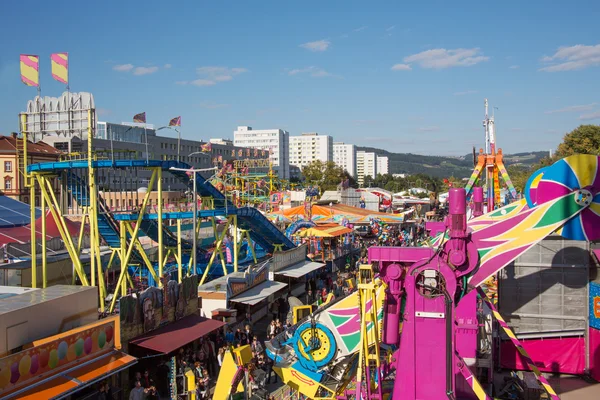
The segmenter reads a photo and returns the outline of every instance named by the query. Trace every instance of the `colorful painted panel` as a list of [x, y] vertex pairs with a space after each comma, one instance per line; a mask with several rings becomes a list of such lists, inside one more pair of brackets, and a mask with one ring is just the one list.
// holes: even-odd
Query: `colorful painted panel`
[[115, 331], [114, 321], [61, 337], [55, 340], [6, 357], [0, 360], [0, 398], [2, 393], [22, 387], [72, 367], [83, 361], [91, 359], [114, 348], [114, 335]]
[[[358, 292], [354, 293], [337, 303], [323, 311], [318, 317], [318, 321], [324, 324], [333, 332], [337, 344], [340, 350], [338, 357], [346, 356], [359, 350], [360, 342], [360, 314]], [[377, 305], [377, 313], [380, 324], [383, 320], [383, 305], [385, 297], [385, 286], [381, 285], [377, 290], [376, 295]], [[372, 322], [368, 325], [369, 333], [369, 342], [373, 342]], [[372, 305], [370, 301], [367, 304], [367, 313]]]
[[198, 308], [197, 292], [198, 278], [195, 274], [188, 277], [183, 277], [181, 285], [176, 281], [163, 280], [163, 288], [150, 287], [135, 296], [131, 295], [122, 297], [119, 301], [120, 307], [121, 338], [124, 343], [138, 336], [196, 312]]
[[590, 327], [600, 330], [600, 284], [595, 282], [590, 282], [589, 287], [589, 302], [590, 300], [589, 309], [589, 323]]

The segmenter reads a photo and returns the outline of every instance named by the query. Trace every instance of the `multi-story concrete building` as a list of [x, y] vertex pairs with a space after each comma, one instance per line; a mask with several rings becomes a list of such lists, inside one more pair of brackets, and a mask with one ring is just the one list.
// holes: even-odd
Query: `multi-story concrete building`
[[377, 169], [377, 154], [373, 152], [357, 151], [357, 181], [361, 187], [364, 183], [364, 181], [366, 176], [376, 177], [378, 172]]
[[[231, 145], [224, 141], [220, 143], [207, 143], [199, 141], [178, 138], [175, 133], [171, 136], [159, 136], [153, 126], [148, 123], [144, 129], [143, 124], [98, 122], [93, 145], [94, 151], [99, 153], [101, 157], [116, 159], [140, 159], [181, 161], [190, 165], [194, 168], [206, 169], [220, 166], [229, 161], [235, 160], [268, 158], [268, 154], [253, 149]], [[100, 190], [134, 191], [147, 185], [151, 176], [151, 171], [140, 169], [137, 173], [115, 178], [105, 171], [99, 171], [97, 177]], [[43, 139], [58, 149], [68, 153], [87, 152], [87, 142], [86, 138], [58, 136], [48, 136]], [[187, 183], [165, 172], [162, 179], [163, 191], [179, 191], [187, 189]], [[206, 177], [213, 175], [215, 171], [206, 171], [201, 174]], [[266, 172], [267, 168], [261, 168], [258, 172]]]
[[353, 177], [356, 178], [356, 146], [352, 144], [346, 144], [342, 142], [335, 142], [333, 145], [333, 160], [337, 165], [341, 167]]
[[289, 133], [281, 129], [253, 130], [251, 126], [239, 126], [234, 133], [234, 146], [246, 147], [269, 151], [274, 170], [281, 179], [290, 179], [289, 160]]
[[389, 174], [389, 160], [387, 156], [377, 156], [377, 173], [383, 175]]
[[325, 135], [320, 136], [317, 132], [311, 133], [304, 133], [300, 136], [294, 136], [290, 137], [290, 164], [301, 168], [306, 165], [318, 160], [324, 162], [333, 161], [333, 140], [331, 136]]
[[[23, 159], [23, 146], [17, 142], [21, 141], [14, 132], [11, 136], [0, 136], [0, 169], [2, 177], [0, 181], [0, 194], [29, 204], [30, 189], [25, 186], [23, 172], [18, 170], [24, 166]], [[27, 164], [46, 162], [58, 161], [62, 152], [52, 146], [42, 141], [36, 143], [28, 142], [27, 147]], [[35, 205], [40, 206], [40, 191], [37, 187], [35, 197]], [[54, 184], [56, 189], [59, 188], [55, 179]]]

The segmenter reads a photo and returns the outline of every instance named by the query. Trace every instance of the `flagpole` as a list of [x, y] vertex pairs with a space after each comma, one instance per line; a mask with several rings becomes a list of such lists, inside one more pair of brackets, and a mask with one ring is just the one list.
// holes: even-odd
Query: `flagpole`
[[147, 164], [149, 160], [148, 147], [147, 129], [146, 127], [146, 119], [144, 115], [144, 128], [145, 140], [146, 156], [146, 160]]
[[180, 124], [179, 129], [176, 129], [176, 130], [178, 134], [178, 147], [177, 156], [177, 160], [178, 162], [182, 161], [180, 160], [181, 138], [181, 121]]

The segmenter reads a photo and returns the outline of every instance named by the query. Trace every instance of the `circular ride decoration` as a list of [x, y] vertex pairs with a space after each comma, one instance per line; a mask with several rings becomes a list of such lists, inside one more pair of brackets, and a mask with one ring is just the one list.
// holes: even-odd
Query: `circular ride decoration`
[[524, 190], [524, 194], [528, 207], [533, 208], [537, 203], [537, 192], [540, 180], [541, 180], [544, 173], [549, 167], [545, 167], [538, 170], [531, 175], [527, 181]]
[[301, 365], [308, 370], [316, 372], [319, 368], [323, 367], [332, 361], [337, 351], [337, 347], [334, 336], [331, 330], [321, 323], [315, 323], [313, 327], [309, 321], [299, 326], [294, 334], [293, 341], [294, 350]]
[[577, 191], [575, 200], [577, 204], [587, 206], [578, 215], [567, 222], [557, 233], [568, 239], [594, 241], [600, 239], [600, 230], [596, 227], [600, 226], [600, 193], [595, 194], [600, 188], [600, 161], [598, 156], [592, 155], [573, 155], [558, 161], [551, 166], [543, 169], [542, 176], [538, 179], [537, 187], [531, 186], [535, 191], [530, 190], [529, 196], [534, 198], [537, 205], [559, 198]]

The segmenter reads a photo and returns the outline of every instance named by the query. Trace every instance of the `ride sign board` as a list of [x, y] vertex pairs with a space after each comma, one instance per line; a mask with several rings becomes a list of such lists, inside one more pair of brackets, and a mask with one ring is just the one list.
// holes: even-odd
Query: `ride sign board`
[[590, 282], [589, 287], [589, 302], [590, 300], [589, 309], [590, 310], [589, 317], [589, 323], [590, 327], [600, 330], [600, 284], [595, 282]]

